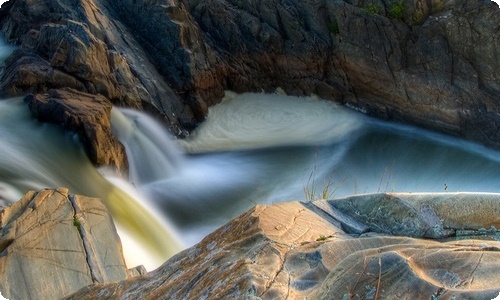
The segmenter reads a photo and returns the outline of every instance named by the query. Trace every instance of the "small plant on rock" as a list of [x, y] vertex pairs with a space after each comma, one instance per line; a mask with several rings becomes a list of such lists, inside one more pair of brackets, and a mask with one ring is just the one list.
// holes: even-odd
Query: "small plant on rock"
[[328, 237], [323, 235], [319, 235], [321, 236], [315, 240], [318, 241], [324, 241], [328, 239]]
[[403, 1], [401, 0], [392, 5], [389, 11], [389, 17], [397, 19], [402, 19], [404, 15], [404, 8]]

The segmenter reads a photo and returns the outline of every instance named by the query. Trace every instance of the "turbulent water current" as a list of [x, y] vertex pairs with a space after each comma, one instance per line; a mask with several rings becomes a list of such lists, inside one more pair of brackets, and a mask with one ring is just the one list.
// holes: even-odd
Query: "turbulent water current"
[[[0, 200], [5, 204], [18, 200], [27, 190], [61, 186], [68, 187], [72, 193], [101, 197], [112, 213], [126, 242], [124, 248], [130, 264], [143, 263], [150, 269], [156, 267], [165, 258], [181, 248], [194, 244], [212, 230], [254, 205], [322, 197], [324, 191], [331, 199], [357, 193], [380, 192], [453, 192], [457, 191], [500, 192], [500, 153], [469, 142], [399, 124], [384, 123], [332, 103], [313, 98], [300, 98], [274, 94], [235, 94], [228, 91], [223, 102], [211, 108], [207, 120], [187, 139], [177, 140], [170, 136], [165, 128], [143, 113], [130, 110], [114, 108], [112, 112], [112, 128], [126, 148], [130, 169], [128, 181], [110, 174], [104, 169], [96, 170], [86, 157], [76, 136], [53, 125], [40, 123], [32, 118], [27, 108], [20, 99], [0, 100]], [[134, 248], [138, 243], [145, 251]]]

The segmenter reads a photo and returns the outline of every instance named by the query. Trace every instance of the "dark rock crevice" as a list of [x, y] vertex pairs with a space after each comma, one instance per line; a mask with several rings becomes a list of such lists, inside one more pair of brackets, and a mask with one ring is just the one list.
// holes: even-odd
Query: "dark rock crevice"
[[98, 269], [94, 268], [92, 258], [95, 254], [92, 253], [91, 244], [90, 246], [89, 242], [86, 237], [86, 232], [82, 226], [82, 222], [84, 222], [84, 217], [80, 208], [76, 204], [74, 199], [74, 195], [68, 195], [68, 199], [73, 209], [73, 224], [76, 228], [80, 236], [84, 251], [88, 267], [93, 283], [103, 283], [102, 275], [98, 274]]

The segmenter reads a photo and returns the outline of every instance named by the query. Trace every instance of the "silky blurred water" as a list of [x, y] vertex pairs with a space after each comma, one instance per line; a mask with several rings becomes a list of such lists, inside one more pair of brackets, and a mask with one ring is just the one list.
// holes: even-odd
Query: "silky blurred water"
[[[304, 191], [316, 189], [316, 197], [320, 197], [324, 186], [329, 185], [330, 198], [360, 193], [383, 192], [500, 192], [500, 153], [472, 143], [408, 126], [381, 122], [330, 103], [311, 98], [299, 98], [280, 95], [229, 93], [223, 102], [211, 108], [207, 120], [186, 140], [173, 140], [161, 125], [149, 126], [146, 134], [143, 123], [153, 124], [150, 118], [139, 112], [113, 110], [113, 120], [121, 119], [121, 126], [113, 126], [119, 137], [123, 128], [135, 128], [135, 135], [150, 135], [155, 130], [154, 138], [141, 146], [137, 145], [138, 138], [134, 138], [134, 151], [130, 145], [126, 146], [131, 164], [140, 168], [132, 172], [144, 174], [149, 180], [138, 179], [134, 184], [153, 206], [157, 207], [181, 231], [185, 243], [189, 245], [198, 241], [207, 233], [254, 205], [294, 200], [304, 201], [309, 198]], [[152, 153], [145, 144], [154, 144], [155, 140], [170, 141], [169, 146], [161, 146], [164, 158], [176, 160], [174, 168], [165, 166], [163, 177], [151, 165]], [[146, 175], [151, 169], [155, 176]]]
[[[275, 94], [235, 94], [227, 91], [224, 101], [210, 109], [207, 119], [187, 140], [177, 140], [168, 134], [168, 130], [145, 114], [137, 111], [114, 108], [112, 112], [112, 128], [126, 149], [130, 167], [129, 177], [125, 179], [104, 169], [96, 170], [88, 160], [76, 135], [57, 126], [36, 122], [20, 99], [0, 100], [0, 206], [16, 201], [27, 191], [65, 186], [73, 193], [103, 198], [119, 228], [130, 267], [142, 262], [150, 270], [182, 248], [196, 243], [205, 235], [254, 205], [320, 197], [324, 187], [329, 186], [328, 197], [333, 198], [362, 193], [381, 192], [500, 192], [500, 153], [477, 144], [404, 125], [381, 122], [334, 104], [311, 97], [293, 97]], [[7, 56], [14, 48], [0, 43], [0, 58]]]

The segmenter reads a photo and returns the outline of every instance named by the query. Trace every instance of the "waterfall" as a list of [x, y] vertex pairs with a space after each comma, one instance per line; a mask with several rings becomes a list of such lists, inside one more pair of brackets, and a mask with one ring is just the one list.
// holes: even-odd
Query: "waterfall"
[[[20, 99], [0, 100], [0, 206], [16, 201], [27, 191], [50, 187], [68, 187], [70, 192], [102, 198], [118, 226], [129, 266], [141, 263], [151, 270], [185, 246], [194, 244], [211, 231], [256, 204], [269, 204], [282, 201], [306, 200], [304, 189], [318, 190], [318, 197], [325, 186], [329, 186], [332, 198], [368, 192], [500, 192], [500, 153], [473, 143], [408, 126], [377, 121], [329, 102], [310, 97], [295, 97], [249, 93], [240, 95], [227, 92], [223, 102], [209, 109], [207, 120], [186, 139], [180, 140], [171, 137], [163, 125], [143, 113], [127, 109], [112, 108], [112, 129], [126, 149], [130, 170], [129, 179], [118, 178], [102, 169], [98, 170], [89, 162], [76, 135], [55, 125], [36, 122]], [[13, 49], [0, 43], [0, 59]]]
[[130, 171], [129, 180], [136, 185], [140, 185], [162, 179], [176, 173], [183, 160], [183, 156], [165, 129], [151, 118], [146, 115], [139, 112], [128, 109], [121, 109], [113, 108], [111, 115], [112, 130], [116, 136], [126, 148]]
[[155, 268], [169, 257], [181, 250], [182, 246], [174, 227], [164, 220], [147, 205], [147, 201], [141, 200], [139, 195], [133, 192], [132, 188], [125, 189], [126, 183], [121, 179], [108, 176], [108, 181], [96, 169], [87, 158], [76, 135], [52, 124], [41, 123], [33, 119], [26, 105], [19, 99], [0, 100], [0, 137], [2, 141], [0, 145], [0, 205], [6, 205], [18, 200], [29, 190], [36, 190], [47, 188], [67, 187], [72, 193], [101, 198], [108, 208], [119, 228], [121, 236], [129, 241], [129, 245], [138, 246], [151, 257], [148, 263], [128, 250], [128, 244], [124, 248], [125, 256], [130, 267], [145, 263], [148, 269]]

